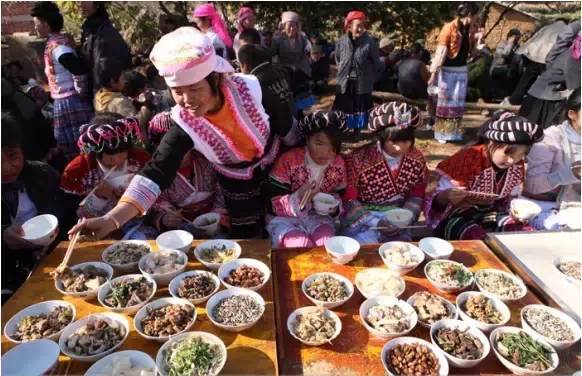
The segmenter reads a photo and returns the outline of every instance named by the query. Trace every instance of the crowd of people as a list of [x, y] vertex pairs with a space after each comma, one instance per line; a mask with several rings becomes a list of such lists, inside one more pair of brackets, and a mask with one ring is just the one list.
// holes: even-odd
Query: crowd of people
[[[47, 40], [44, 58], [50, 100], [36, 81], [24, 78], [17, 62], [2, 69], [2, 293], [3, 301], [25, 280], [33, 267], [51, 248], [39, 249], [24, 239], [21, 224], [40, 213], [58, 216], [62, 238], [78, 231], [91, 238], [152, 239], [166, 230], [183, 229], [199, 237], [270, 238], [275, 248], [320, 246], [333, 235], [344, 234], [364, 243], [411, 239], [411, 233], [392, 224], [384, 214], [394, 208], [406, 208], [412, 213], [411, 224], [422, 216], [435, 235], [447, 239], [483, 239], [488, 231], [551, 229], [573, 226], [567, 211], [580, 203], [580, 22], [564, 25], [548, 51], [543, 69], [529, 64], [519, 79], [523, 114], [499, 111], [482, 125], [477, 142], [439, 163], [435, 171], [430, 171], [423, 153], [415, 145], [415, 130], [424, 122], [421, 109], [402, 100], [374, 105], [371, 94], [375, 87], [394, 87], [409, 99], [428, 99], [429, 118], [434, 115], [435, 138], [444, 141], [459, 140], [470, 76], [470, 60], [484, 48], [476, 30], [479, 7], [474, 3], [459, 4], [455, 19], [445, 25], [438, 38], [438, 48], [432, 57], [419, 40], [406, 52], [397, 49], [387, 37], [378, 42], [367, 30], [367, 15], [357, 9], [346, 14], [343, 35], [332, 49], [321, 37], [305, 34], [299, 13], [287, 11], [281, 15], [280, 29], [272, 34], [255, 29], [258, 21], [252, 8], [239, 9], [233, 37], [219, 11], [211, 3], [198, 6], [193, 13], [194, 25], [184, 25], [179, 16], [160, 19], [162, 35], [146, 57], [136, 58], [109, 19], [104, 2], [80, 2], [84, 20], [80, 49], [62, 31], [64, 19], [56, 3], [38, 2], [31, 11], [37, 34]], [[497, 52], [491, 75], [498, 78], [510, 73], [520, 34], [512, 30]], [[509, 209], [509, 200], [521, 193], [544, 203], [544, 211], [530, 223], [521, 222]], [[327, 87], [332, 60], [338, 69], [334, 107], [328, 111], [313, 111], [314, 95]], [[342, 155], [342, 143], [362, 130], [377, 136], [377, 142]], [[207, 233], [194, 225], [196, 218], [214, 212], [220, 224], [219, 232]], [[319, 206], [316, 196], [326, 198]], [[533, 68], [541, 73], [532, 78]]]

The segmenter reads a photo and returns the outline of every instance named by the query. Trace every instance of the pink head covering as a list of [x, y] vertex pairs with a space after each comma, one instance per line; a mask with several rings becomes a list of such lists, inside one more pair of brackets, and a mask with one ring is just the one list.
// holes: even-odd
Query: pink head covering
[[240, 32], [244, 31], [244, 27], [242, 25], [243, 21], [247, 18], [254, 16], [254, 11], [252, 8], [246, 7], [241, 7], [238, 12], [237, 17], [236, 26], [238, 31]]
[[364, 21], [366, 20], [366, 16], [364, 12], [360, 11], [350, 11], [346, 17], [344, 23], [344, 30], [348, 30], [347, 29], [352, 21], [356, 20], [356, 19]]
[[164, 78], [169, 87], [174, 87], [191, 85], [200, 81], [213, 72], [225, 73], [234, 71], [233, 67], [224, 59], [216, 55], [215, 50], [209, 38], [202, 32], [192, 27], [181, 27], [172, 32], [165, 35], [155, 44], [150, 54], [150, 60], [158, 70], [160, 75]]
[[295, 22], [300, 23], [300, 17], [296, 12], [290, 11], [285, 11], [287, 12], [283, 12], [281, 18], [281, 23], [284, 24], [288, 22]]
[[216, 9], [213, 4], [204, 4], [195, 8], [193, 15], [195, 17], [209, 17], [211, 25], [214, 30], [227, 47], [232, 48], [233, 42], [223, 20]]

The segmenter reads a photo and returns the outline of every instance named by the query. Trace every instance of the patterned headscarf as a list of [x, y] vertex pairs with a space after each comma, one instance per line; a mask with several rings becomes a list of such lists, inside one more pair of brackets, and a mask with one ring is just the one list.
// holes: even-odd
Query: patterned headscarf
[[86, 125], [81, 128], [82, 133], [77, 144], [82, 153], [88, 154], [91, 153], [101, 153], [105, 151], [115, 152], [123, 146], [137, 144], [142, 141], [142, 136], [138, 120], [134, 118], [124, 118], [108, 124], [90, 124]]
[[302, 118], [299, 123], [299, 129], [301, 130], [302, 134], [306, 136], [319, 131], [327, 129], [335, 129], [344, 136], [352, 133], [354, 129], [348, 128], [347, 117], [342, 111], [330, 111], [328, 112], [320, 110], [307, 115]]
[[496, 142], [507, 144], [512, 144], [531, 145], [542, 140], [544, 135], [542, 126], [532, 123], [526, 118], [517, 115], [508, 111], [502, 111], [494, 116], [482, 126], [480, 131], [482, 136], [487, 139]]
[[420, 111], [417, 107], [404, 102], [398, 102], [387, 102], [377, 106], [370, 111], [369, 124], [369, 129], [373, 132], [389, 127], [396, 127], [402, 129], [408, 128], [410, 127], [415, 128], [419, 125], [421, 120]]

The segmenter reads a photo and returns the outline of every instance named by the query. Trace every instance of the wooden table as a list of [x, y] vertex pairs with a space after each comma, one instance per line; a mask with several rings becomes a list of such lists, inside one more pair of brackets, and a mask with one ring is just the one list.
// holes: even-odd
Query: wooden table
[[[265, 298], [266, 308], [264, 315], [255, 327], [241, 333], [232, 333], [217, 328], [207, 319], [205, 307], [201, 306], [196, 307], [198, 316], [192, 330], [214, 333], [223, 340], [228, 350], [228, 359], [223, 370], [223, 374], [259, 374], [270, 375], [278, 373], [278, 367], [276, 349], [276, 338], [272, 280], [258, 292]], [[55, 289], [54, 283], [48, 274], [61, 262], [68, 244], [64, 242], [59, 245], [36, 270], [33, 274], [8, 302], [2, 306], [2, 327], [16, 313], [27, 306], [46, 300], [63, 299], [75, 305], [78, 319], [93, 313], [108, 311], [96, 300], [85, 301], [76, 298], [64, 297]], [[93, 260], [101, 260], [101, 252], [113, 241], [100, 241], [102, 242], [81, 243], [77, 245], [71, 258], [70, 265]], [[118, 350], [134, 349], [143, 351], [155, 358], [161, 343], [146, 340], [137, 333], [133, 325], [133, 317], [126, 316], [130, 324], [130, 333], [127, 340]], [[266, 240], [239, 241], [242, 248], [242, 257], [255, 258], [270, 265], [270, 242]], [[92, 363], [73, 361], [68, 357], [61, 354], [57, 374], [79, 375], [84, 373]], [[190, 251], [187, 270], [203, 268]], [[16, 345], [2, 336], [2, 354]], [[171, 296], [165, 287], [157, 290], [155, 298]], [[151, 242], [155, 249], [155, 242]], [[195, 241], [194, 245], [200, 243]]]
[[[362, 246], [356, 259], [347, 265], [333, 264], [323, 248], [290, 250], [286, 249], [275, 250], [272, 256], [277, 316], [277, 342], [282, 374], [329, 375], [383, 375], [384, 371], [380, 357], [381, 350], [386, 341], [371, 337], [360, 321], [359, 308], [364, 299], [357, 290], [347, 303], [333, 310], [342, 320], [343, 330], [339, 337], [330, 344], [318, 347], [310, 347], [302, 344], [289, 334], [286, 327], [286, 319], [294, 309], [312, 304], [301, 292], [301, 282], [312, 273], [327, 271], [338, 273], [353, 281], [357, 272], [369, 267], [384, 266], [378, 254], [378, 245]], [[461, 262], [474, 272], [483, 268], [509, 269], [481, 241], [459, 241], [454, 243], [455, 251], [450, 259]], [[406, 289], [401, 298], [405, 300], [414, 293], [421, 290], [436, 292], [425, 277], [423, 271], [424, 263], [405, 277]], [[509, 374], [491, 351], [487, 358], [479, 366], [472, 369], [459, 369], [451, 367], [451, 374]], [[560, 353], [560, 366], [558, 370], [560, 374], [572, 373], [580, 368], [579, 343], [568, 351]], [[512, 315], [508, 325], [520, 326], [520, 311], [523, 306], [535, 303], [540, 303], [540, 299], [530, 291], [524, 298], [517, 302], [509, 304]], [[418, 325], [409, 335], [430, 341], [429, 330]], [[457, 294], [438, 294], [454, 302]]]

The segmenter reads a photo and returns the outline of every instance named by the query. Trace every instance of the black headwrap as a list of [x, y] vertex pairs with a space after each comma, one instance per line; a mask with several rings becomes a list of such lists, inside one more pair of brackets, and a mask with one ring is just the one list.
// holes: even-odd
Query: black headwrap
[[542, 140], [544, 135], [542, 126], [532, 123], [526, 118], [507, 111], [497, 113], [488, 121], [482, 125], [480, 132], [482, 137], [488, 140], [500, 143], [508, 144], [531, 145]]
[[348, 128], [347, 117], [342, 111], [317, 111], [305, 116], [299, 123], [299, 127], [302, 133], [307, 136], [316, 132], [331, 129], [338, 131], [342, 136], [346, 136], [352, 133], [354, 129]]
[[6, 112], [2, 112], [1, 119], [1, 144], [2, 148], [14, 146], [18, 146], [22, 144], [22, 134], [21, 125], [13, 116]]
[[420, 124], [421, 120], [420, 111], [417, 107], [404, 102], [387, 102], [377, 106], [370, 111], [369, 122], [369, 129], [373, 132], [389, 127], [396, 127], [402, 129], [410, 128], [415, 128]]

